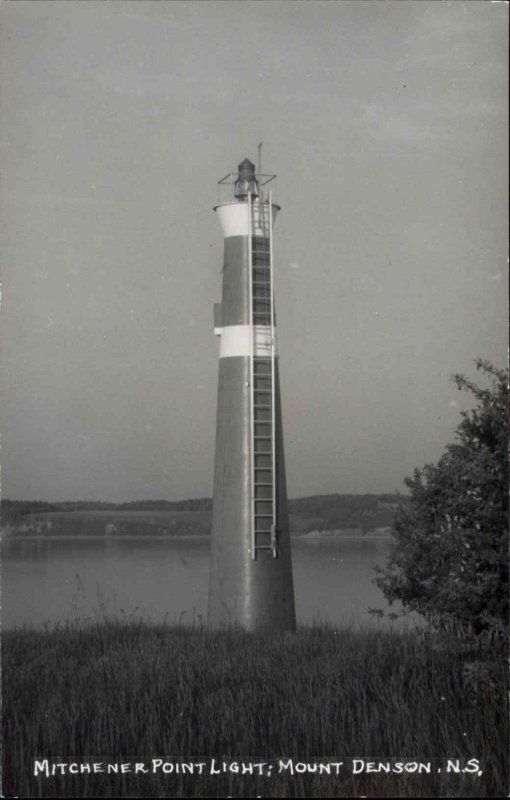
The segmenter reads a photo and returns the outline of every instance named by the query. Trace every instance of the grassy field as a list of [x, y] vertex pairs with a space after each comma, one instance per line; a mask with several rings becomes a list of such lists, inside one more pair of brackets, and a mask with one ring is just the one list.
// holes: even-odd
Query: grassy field
[[[467, 654], [437, 643], [423, 634], [304, 628], [296, 634], [272, 636], [234, 630], [216, 634], [203, 628], [164, 628], [133, 621], [125, 624], [105, 621], [101, 624], [45, 630], [16, 630], [3, 632], [3, 796], [40, 797], [307, 797], [405, 796], [422, 797], [502, 797], [507, 795], [505, 664], [480, 685], [465, 686]], [[131, 772], [33, 777], [34, 758], [52, 763], [126, 763]], [[410, 774], [353, 772], [351, 759], [431, 763], [431, 773]], [[460, 769], [470, 758], [478, 758], [481, 773], [446, 773], [447, 759], [460, 759]], [[233, 762], [266, 762], [263, 775], [237, 774], [228, 766]], [[203, 774], [177, 772], [176, 763], [204, 763]], [[330, 772], [307, 772], [318, 763], [345, 762]], [[227, 772], [211, 774], [212, 757], [227, 764]], [[135, 762], [143, 763], [147, 772], [134, 773]], [[152, 758], [162, 762], [153, 773]]]

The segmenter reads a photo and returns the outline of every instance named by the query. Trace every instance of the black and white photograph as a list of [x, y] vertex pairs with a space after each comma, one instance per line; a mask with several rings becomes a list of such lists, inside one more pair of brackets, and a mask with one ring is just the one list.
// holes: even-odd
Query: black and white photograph
[[509, 793], [508, 390], [508, 2], [448, 0], [11, 0], [0, 7], [0, 219], [2, 232], [1, 339], [1, 796], [8, 798], [208, 798], [507, 797]]

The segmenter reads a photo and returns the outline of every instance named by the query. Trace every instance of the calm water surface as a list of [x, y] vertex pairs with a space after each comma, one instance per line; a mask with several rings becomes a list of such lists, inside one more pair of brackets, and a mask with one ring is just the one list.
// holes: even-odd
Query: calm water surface
[[[209, 539], [182, 539], [137, 537], [67, 538], [20, 537], [2, 540], [2, 624], [4, 628], [22, 625], [100, 617], [105, 613], [122, 617], [134, 615], [156, 622], [188, 622], [205, 620], [207, 609]], [[395, 605], [390, 609], [380, 591], [372, 582], [374, 564], [384, 565], [391, 543], [387, 538], [353, 539], [313, 542], [292, 540], [294, 584], [298, 622], [302, 624], [319, 621], [341, 625], [353, 623], [358, 627], [394, 624], [385, 620], [381, 622], [367, 611], [371, 607], [400, 611]]]

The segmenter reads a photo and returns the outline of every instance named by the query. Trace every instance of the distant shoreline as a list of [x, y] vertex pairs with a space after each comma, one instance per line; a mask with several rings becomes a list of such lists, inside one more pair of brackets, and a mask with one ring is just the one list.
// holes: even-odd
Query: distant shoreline
[[[13, 501], [6, 499], [1, 501], [1, 519], [4, 535], [11, 537], [24, 535], [69, 537], [84, 536], [168, 536], [172, 537], [209, 536], [212, 525], [212, 498], [200, 498], [192, 500], [174, 501], [136, 501], [120, 504], [85, 501], [51, 503], [42, 501]], [[337, 538], [349, 536], [350, 538], [385, 537], [394, 524], [399, 512], [409, 499], [396, 494], [343, 495], [342, 494], [306, 496], [289, 500], [288, 507], [291, 536], [295, 539], [305, 536], [309, 539]]]
[[[28, 533], [3, 530], [3, 535], [10, 540], [89, 540], [159, 540], [164, 539], [184, 541], [205, 541], [210, 539], [211, 534], [124, 534], [120, 533], [98, 534], [76, 534]], [[291, 533], [291, 538], [293, 543], [297, 541], [313, 544], [329, 543], [347, 540], [386, 540], [395, 538], [391, 533], [385, 534], [347, 534], [327, 535], [320, 537], [309, 537], [305, 534]]]
[[83, 540], [107, 540], [111, 541], [128, 540], [159, 540], [164, 539], [185, 541], [196, 540], [210, 540], [210, 534], [120, 534], [64, 534], [38, 533], [38, 534], [18, 532], [19, 533], [11, 533], [5, 537], [14, 540], [66, 540], [70, 541]]
[[[110, 542], [122, 540], [137, 542], [164, 539], [179, 542], [204, 542], [210, 537], [212, 528], [212, 504], [209, 498], [169, 503], [163, 501], [147, 502], [141, 501], [114, 507], [109, 504], [84, 503], [81, 507], [79, 503], [51, 504], [4, 500], [1, 504], [2, 534], [5, 542], [17, 540], [40, 542], [44, 540], [62, 541], [103, 540]], [[344, 541], [393, 541], [393, 528], [398, 510], [405, 501], [394, 495], [323, 495], [289, 501], [289, 526], [292, 542], [318, 543]]]

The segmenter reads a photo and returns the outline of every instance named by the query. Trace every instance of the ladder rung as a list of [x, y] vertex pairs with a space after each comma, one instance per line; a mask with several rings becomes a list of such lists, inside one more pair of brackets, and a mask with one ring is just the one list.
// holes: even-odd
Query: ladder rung
[[[257, 553], [265, 550], [277, 557], [275, 533], [275, 493], [276, 479], [274, 451], [257, 452], [261, 442], [274, 443], [275, 433], [271, 424], [275, 408], [274, 391], [274, 341], [272, 330], [274, 315], [272, 288], [271, 207], [269, 203], [263, 206], [253, 205], [249, 197], [251, 231], [251, 262], [250, 289], [252, 300], [250, 310], [250, 323], [256, 329], [253, 338], [254, 347], [251, 356], [252, 383], [250, 403], [254, 426], [260, 424], [259, 428], [253, 427], [251, 441], [256, 455], [250, 474], [253, 497], [253, 504], [251, 508], [252, 534], [252, 557], [256, 558]], [[258, 513], [257, 509], [270, 509], [272, 513]], [[270, 435], [257, 435], [257, 431], [269, 431]], [[264, 466], [257, 462], [257, 456], [259, 461], [265, 460], [270, 463]], [[261, 357], [256, 355], [257, 348], [263, 348]], [[256, 480], [259, 475], [264, 476], [267, 480]], [[258, 414], [259, 409], [269, 413]], [[263, 529], [268, 523], [271, 528]], [[259, 524], [263, 530], [256, 530]]]

